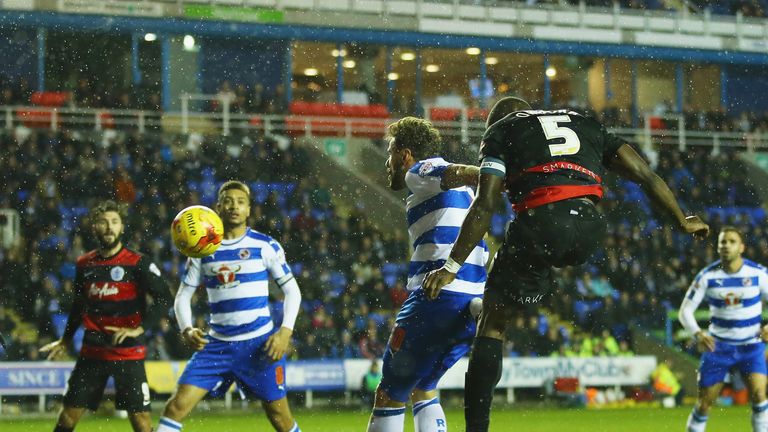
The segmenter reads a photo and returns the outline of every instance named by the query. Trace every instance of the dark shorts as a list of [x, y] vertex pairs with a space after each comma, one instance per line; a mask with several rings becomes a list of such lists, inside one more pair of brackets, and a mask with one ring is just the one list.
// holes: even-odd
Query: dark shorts
[[542, 304], [553, 289], [552, 267], [562, 267], [583, 264], [594, 252], [602, 242], [606, 228], [604, 218], [593, 204], [582, 199], [571, 199], [541, 206], [520, 214], [508, 226], [504, 242], [496, 257], [485, 288], [485, 300], [509, 306], [520, 305], [523, 310], [531, 305]]
[[115, 402], [116, 408], [130, 412], [143, 412], [150, 411], [150, 393], [143, 360], [136, 360], [114, 361], [79, 358], [76, 363], [68, 382], [64, 398], [64, 405], [69, 407], [88, 408], [92, 410], [97, 410], [109, 377], [113, 376], [115, 385]]

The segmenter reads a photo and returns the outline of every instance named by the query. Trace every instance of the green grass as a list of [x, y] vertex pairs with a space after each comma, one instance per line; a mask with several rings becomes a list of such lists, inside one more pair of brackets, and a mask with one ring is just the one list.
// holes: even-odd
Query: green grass
[[[493, 412], [491, 431], [502, 432], [642, 432], [683, 431], [690, 407], [673, 409], [643, 408], [600, 410], [561, 410], [545, 408], [495, 408]], [[239, 411], [215, 414], [203, 413], [193, 414], [184, 424], [184, 432], [272, 431], [260, 410], [249, 416]], [[326, 409], [313, 410], [299, 409], [294, 413], [304, 432], [365, 432], [368, 414], [363, 412], [347, 411], [336, 412]], [[718, 408], [711, 413], [707, 432], [727, 431], [751, 431], [750, 419], [751, 413], [748, 407], [732, 407], [728, 408]], [[48, 431], [53, 429], [54, 418], [14, 418], [4, 415], [0, 419], [0, 432]], [[127, 420], [93, 415], [87, 415], [78, 427], [76, 432], [113, 432], [131, 430]], [[448, 424], [451, 432], [463, 431], [463, 415], [461, 410], [448, 410]], [[407, 416], [405, 426], [405, 432], [413, 432], [412, 418]], [[152, 418], [158, 419], [155, 411]]]

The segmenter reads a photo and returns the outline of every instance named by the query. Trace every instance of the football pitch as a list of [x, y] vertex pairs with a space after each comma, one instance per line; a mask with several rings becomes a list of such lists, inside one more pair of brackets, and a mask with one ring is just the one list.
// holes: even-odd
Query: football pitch
[[[639, 432], [682, 431], [691, 407], [673, 409], [646, 408], [591, 410], [536, 408], [519, 408], [495, 409], [493, 413], [491, 432]], [[194, 413], [184, 424], [184, 432], [272, 431], [261, 410], [251, 415], [240, 413]], [[365, 432], [367, 413], [360, 411], [299, 410], [294, 413], [303, 432]], [[711, 412], [707, 432], [730, 431], [751, 431], [749, 407], [730, 407], [726, 408], [716, 408]], [[49, 431], [53, 429], [54, 418], [11, 418], [4, 416], [0, 418], [0, 432]], [[127, 419], [87, 415], [75, 431], [80, 432], [104, 432], [131, 431]], [[447, 412], [449, 431], [456, 432], [463, 431], [463, 412], [455, 409]], [[410, 432], [414, 431], [412, 418], [407, 416], [404, 431]]]

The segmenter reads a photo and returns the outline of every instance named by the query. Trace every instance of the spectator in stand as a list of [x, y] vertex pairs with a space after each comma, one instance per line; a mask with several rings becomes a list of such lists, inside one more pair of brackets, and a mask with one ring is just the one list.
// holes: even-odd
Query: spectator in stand
[[378, 360], [372, 360], [369, 369], [363, 377], [361, 383], [361, 400], [363, 408], [367, 409], [372, 406], [377, 387], [382, 379], [382, 374], [379, 365]]

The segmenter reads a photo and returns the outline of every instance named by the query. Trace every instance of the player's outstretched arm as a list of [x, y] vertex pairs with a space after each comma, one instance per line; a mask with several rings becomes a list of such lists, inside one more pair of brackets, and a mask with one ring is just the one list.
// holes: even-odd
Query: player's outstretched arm
[[662, 208], [676, 222], [679, 229], [688, 233], [703, 237], [707, 235], [710, 227], [697, 216], [685, 216], [672, 192], [664, 181], [658, 175], [654, 173], [642, 157], [628, 144], [624, 144], [618, 150], [609, 168], [612, 171], [640, 185], [643, 190], [654, 203]]
[[491, 217], [497, 206], [497, 201], [501, 194], [504, 177], [496, 175], [483, 173], [479, 177], [477, 196], [473, 202], [462, 225], [460, 232], [446, 263], [441, 269], [428, 273], [422, 286], [429, 299], [435, 299], [442, 288], [454, 280], [459, 269], [472, 251], [483, 238], [490, 226]]
[[448, 166], [443, 174], [441, 181], [441, 187], [443, 190], [447, 190], [463, 186], [476, 187], [479, 180], [480, 168], [476, 166], [457, 164], [452, 164]]

